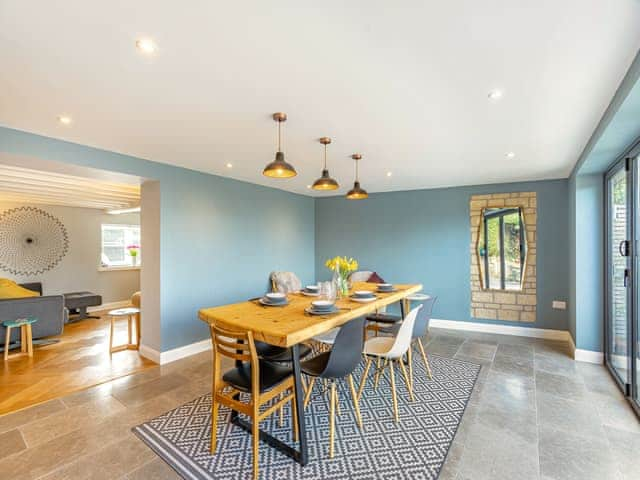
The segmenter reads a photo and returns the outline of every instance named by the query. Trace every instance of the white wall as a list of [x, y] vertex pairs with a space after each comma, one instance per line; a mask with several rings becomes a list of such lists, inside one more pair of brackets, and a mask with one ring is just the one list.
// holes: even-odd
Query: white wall
[[0, 201], [0, 212], [20, 206], [32, 206], [45, 211], [58, 218], [67, 230], [69, 241], [69, 249], [63, 260], [51, 270], [39, 275], [19, 276], [0, 270], [0, 276], [20, 282], [28, 282], [37, 281], [43, 284], [44, 294], [57, 294], [76, 291], [89, 291], [102, 295], [103, 303], [108, 303], [129, 299], [132, 294], [140, 289], [140, 270], [114, 271], [99, 271], [101, 244], [101, 223], [140, 225], [140, 214], [109, 215], [100, 210], [83, 208], [43, 205], [27, 205], [4, 202]]

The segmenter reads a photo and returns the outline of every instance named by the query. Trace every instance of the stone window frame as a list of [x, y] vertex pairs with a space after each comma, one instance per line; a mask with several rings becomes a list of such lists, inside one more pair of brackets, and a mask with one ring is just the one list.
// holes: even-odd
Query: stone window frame
[[[470, 248], [471, 258], [470, 279], [471, 297], [470, 314], [473, 319], [496, 320], [519, 322], [535, 322], [537, 313], [537, 285], [536, 280], [537, 234], [537, 192], [517, 192], [513, 193], [479, 194], [470, 196], [470, 223], [471, 241]], [[483, 290], [480, 275], [479, 259], [477, 253], [477, 249], [482, 209], [498, 207], [518, 207], [522, 209], [527, 238], [526, 270], [524, 270], [523, 287], [521, 291], [499, 290]]]

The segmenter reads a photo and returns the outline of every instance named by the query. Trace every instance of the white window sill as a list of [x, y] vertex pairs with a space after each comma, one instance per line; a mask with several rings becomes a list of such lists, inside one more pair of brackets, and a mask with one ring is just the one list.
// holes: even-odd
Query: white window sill
[[125, 265], [121, 266], [100, 266], [98, 267], [98, 271], [121, 271], [140, 270], [142, 266], [138, 265]]

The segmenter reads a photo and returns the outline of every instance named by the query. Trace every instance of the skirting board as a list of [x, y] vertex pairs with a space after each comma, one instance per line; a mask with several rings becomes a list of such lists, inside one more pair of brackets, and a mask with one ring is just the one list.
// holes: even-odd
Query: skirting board
[[140, 355], [162, 365], [184, 358], [212, 349], [211, 339], [204, 340], [163, 352], [159, 352], [152, 348], [143, 344], [140, 345]]
[[569, 341], [573, 354], [574, 360], [581, 362], [603, 364], [603, 353], [594, 351], [577, 349], [569, 332], [565, 330], [560, 330], [544, 329], [493, 324], [474, 322], [432, 319], [429, 325], [438, 328], [443, 328], [507, 335], [512, 335], [564, 341]]
[[439, 328], [443, 328], [478, 332], [529, 337], [566, 341], [570, 340], [570, 335], [568, 331], [564, 330], [543, 329], [505, 325], [474, 322], [449, 320], [435, 319], [431, 319], [429, 326]]
[[591, 351], [590, 350], [578, 349], [576, 347], [572, 337], [569, 334], [569, 340], [571, 348], [573, 352], [573, 356], [575, 361], [597, 364], [604, 364], [604, 356], [603, 352]]

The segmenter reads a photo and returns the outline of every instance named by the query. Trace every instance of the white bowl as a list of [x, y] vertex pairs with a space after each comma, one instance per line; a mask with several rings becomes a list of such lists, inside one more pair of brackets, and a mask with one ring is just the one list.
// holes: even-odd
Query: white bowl
[[316, 285], [309, 285], [305, 287], [306, 290], [310, 292], [314, 292], [314, 293], [319, 291], [319, 287]]
[[368, 291], [364, 291], [360, 290], [358, 291], [354, 291], [353, 294], [358, 297], [362, 297], [371, 296], [373, 295], [373, 292], [366, 290]]
[[392, 284], [390, 283], [379, 283], [378, 286], [378, 288], [382, 287], [383, 288], [391, 288], [392, 286]]
[[271, 293], [266, 293], [265, 296], [268, 300], [273, 301], [283, 301], [286, 297], [287, 296], [283, 293], [277, 292], [269, 292]]
[[318, 300], [311, 302], [311, 303], [314, 308], [321, 309], [329, 309], [333, 306], [335, 302], [327, 300]]

